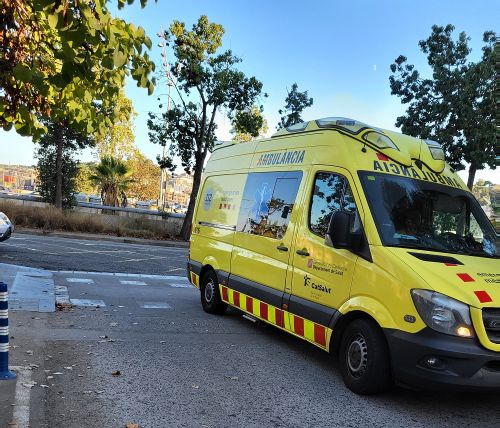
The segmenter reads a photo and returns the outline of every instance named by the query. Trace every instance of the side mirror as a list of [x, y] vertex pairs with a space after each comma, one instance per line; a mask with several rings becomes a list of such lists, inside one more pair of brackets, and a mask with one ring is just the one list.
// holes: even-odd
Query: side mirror
[[281, 218], [286, 219], [288, 216], [290, 212], [290, 207], [291, 206], [287, 205], [283, 207], [282, 211]]
[[327, 240], [329, 244], [335, 248], [343, 248], [353, 250], [359, 249], [362, 239], [362, 229], [354, 230], [354, 227], [356, 219], [356, 215], [355, 213], [342, 210], [337, 210], [332, 216], [327, 233]]

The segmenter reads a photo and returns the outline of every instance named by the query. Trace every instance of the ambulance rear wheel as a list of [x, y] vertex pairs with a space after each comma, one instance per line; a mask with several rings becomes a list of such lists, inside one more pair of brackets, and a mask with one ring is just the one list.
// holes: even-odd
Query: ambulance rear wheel
[[349, 389], [357, 394], [366, 395], [376, 394], [385, 390], [389, 387], [391, 380], [389, 354], [386, 342], [382, 332], [374, 322], [366, 319], [357, 319], [352, 322], [346, 327], [341, 342], [339, 360], [342, 377], [344, 382]]
[[212, 270], [208, 270], [202, 278], [200, 290], [201, 290], [201, 303], [203, 308], [205, 312], [213, 314], [220, 314], [224, 313], [228, 305], [222, 301], [220, 294], [219, 285], [216, 273]]

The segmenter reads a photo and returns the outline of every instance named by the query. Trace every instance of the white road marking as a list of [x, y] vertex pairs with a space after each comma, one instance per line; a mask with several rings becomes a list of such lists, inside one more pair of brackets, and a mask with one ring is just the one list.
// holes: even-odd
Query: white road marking
[[71, 303], [76, 306], [85, 307], [106, 307], [106, 305], [103, 300], [80, 299], [71, 299]]
[[29, 427], [30, 407], [30, 394], [31, 388], [22, 385], [25, 384], [30, 384], [31, 380], [31, 370], [24, 367], [11, 367], [17, 374], [15, 393], [15, 401], [13, 411], [13, 422], [15, 422], [17, 428], [25, 428]]
[[183, 280], [188, 278], [183, 275], [164, 275], [142, 274], [129, 273], [109, 272], [103, 272], [81, 271], [51, 271], [52, 273], [64, 275], [87, 275], [110, 276], [126, 277], [133, 278], [167, 280]]
[[94, 280], [86, 278], [66, 278], [67, 282], [74, 283], [75, 283], [94, 284]]
[[124, 280], [120, 280], [120, 283], [124, 285], [147, 285], [147, 283], [142, 281]]
[[56, 304], [62, 305], [66, 305], [71, 304], [69, 297], [69, 294], [66, 286], [62, 286], [56, 285], [55, 288], [55, 294]]
[[189, 288], [193, 286], [186, 280], [186, 283], [170, 283], [169, 285], [174, 288]]
[[166, 256], [149, 256], [146, 258], [137, 258], [131, 259], [117, 260], [116, 263], [132, 262], [145, 261], [155, 260], [171, 258], [172, 257]]
[[164, 302], [144, 302], [139, 306], [145, 309], [172, 309], [172, 308], [168, 303]]

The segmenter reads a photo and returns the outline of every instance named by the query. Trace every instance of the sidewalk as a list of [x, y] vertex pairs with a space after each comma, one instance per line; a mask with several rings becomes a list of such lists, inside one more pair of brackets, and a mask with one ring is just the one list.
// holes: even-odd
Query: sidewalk
[[62, 238], [66, 238], [86, 240], [109, 241], [111, 242], [122, 243], [168, 247], [176, 247], [187, 248], [190, 243], [179, 240], [157, 240], [137, 238], [127, 237], [120, 237], [108, 235], [73, 232], [53, 231], [47, 231], [38, 229], [34, 229], [17, 227], [14, 233], [35, 235], [42, 236], [50, 236]]
[[[15, 402], [16, 380], [0, 380], [0, 427], [9, 427], [13, 417], [13, 405]], [[14, 427], [17, 425], [13, 425]]]
[[[43, 355], [40, 351], [43, 342], [38, 338], [40, 329], [44, 327], [46, 312], [54, 311], [54, 287], [52, 277], [52, 273], [42, 269], [0, 263], [0, 281], [7, 283], [9, 294], [9, 334], [10, 338], [9, 365], [10, 370], [16, 372], [17, 380], [0, 380], [0, 427], [18, 427], [28, 426], [30, 407], [29, 399], [32, 392], [32, 378], [39, 375], [31, 371], [43, 365]], [[38, 390], [37, 394], [44, 393]]]

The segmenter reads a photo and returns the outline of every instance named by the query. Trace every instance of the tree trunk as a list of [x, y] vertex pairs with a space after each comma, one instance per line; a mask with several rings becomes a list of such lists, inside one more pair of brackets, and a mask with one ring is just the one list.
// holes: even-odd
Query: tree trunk
[[191, 194], [187, 212], [181, 230], [180, 235], [183, 240], [188, 241], [190, 237], [193, 216], [194, 212], [195, 204], [201, 181], [204, 159], [197, 159], [193, 179], [193, 186]]
[[469, 168], [468, 175], [467, 186], [472, 192], [472, 190], [477, 169], [477, 167], [473, 164], [471, 164]]
[[61, 209], [62, 207], [62, 179], [63, 147], [64, 143], [63, 138], [63, 133], [62, 126], [57, 126], [56, 137], [57, 142], [56, 151], [56, 172], [55, 195], [55, 207]]

